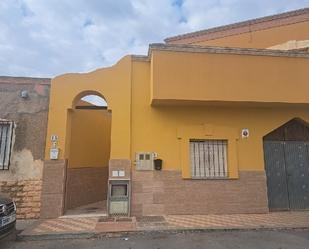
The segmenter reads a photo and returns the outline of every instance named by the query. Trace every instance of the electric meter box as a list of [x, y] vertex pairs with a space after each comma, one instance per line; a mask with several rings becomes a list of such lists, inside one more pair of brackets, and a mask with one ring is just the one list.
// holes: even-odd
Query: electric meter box
[[153, 152], [139, 152], [137, 153], [136, 154], [136, 160], [135, 158], [136, 166], [136, 170], [154, 170], [154, 161], [157, 157], [157, 153]]

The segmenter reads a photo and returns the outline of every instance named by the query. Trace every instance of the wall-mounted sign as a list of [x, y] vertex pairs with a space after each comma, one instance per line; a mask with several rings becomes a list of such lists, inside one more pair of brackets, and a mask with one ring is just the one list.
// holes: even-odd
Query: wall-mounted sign
[[124, 177], [125, 175], [125, 171], [123, 170], [113, 170], [112, 173], [112, 177]]
[[241, 132], [242, 138], [248, 138], [249, 136], [249, 129], [245, 128], [244, 130], [243, 128]]
[[57, 160], [59, 155], [59, 149], [57, 148], [51, 148], [50, 151], [50, 159], [53, 160]]
[[119, 176], [119, 172], [117, 171], [112, 171], [112, 177], [118, 177]]
[[119, 170], [118, 174], [119, 172], [119, 177], [124, 177], [125, 175], [125, 171], [121, 170]]
[[58, 135], [53, 134], [52, 136], [51, 134], [51, 141], [54, 142], [58, 141]]

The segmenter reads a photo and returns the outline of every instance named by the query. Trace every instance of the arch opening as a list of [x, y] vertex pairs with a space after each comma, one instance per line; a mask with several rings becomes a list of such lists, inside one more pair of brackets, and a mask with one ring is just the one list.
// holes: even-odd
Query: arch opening
[[73, 99], [72, 106], [73, 109], [77, 109], [84, 106], [85, 108], [88, 107], [95, 106], [99, 108], [100, 107], [104, 108], [105, 106], [106, 110], [108, 106], [108, 102], [104, 96], [100, 93], [96, 91], [91, 90], [87, 90], [80, 93]]
[[264, 136], [263, 139], [265, 141], [309, 141], [309, 123], [300, 118], [293, 118], [279, 127]]
[[73, 101], [72, 106], [74, 108], [68, 110], [68, 123], [69, 135], [67, 148], [68, 154], [68, 161], [65, 200], [65, 214], [69, 215], [76, 214], [83, 214], [91, 212], [93, 213], [106, 214], [106, 210], [108, 171], [108, 165], [110, 157], [111, 141], [111, 129], [112, 111], [108, 108], [108, 104], [105, 98], [101, 94], [94, 91], [87, 91], [77, 95]]
[[107, 103], [105, 99], [97, 95], [96, 95], [90, 94], [92, 95], [87, 95], [81, 98], [80, 101], [86, 105], [91, 106], [102, 107], [103, 109], [103, 107], [107, 108]]

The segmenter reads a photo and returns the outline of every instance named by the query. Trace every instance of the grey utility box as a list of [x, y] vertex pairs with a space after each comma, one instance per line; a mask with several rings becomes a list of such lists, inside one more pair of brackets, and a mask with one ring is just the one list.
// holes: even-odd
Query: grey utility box
[[108, 214], [112, 216], [130, 216], [130, 196], [131, 191], [130, 180], [126, 179], [109, 179], [108, 203]]

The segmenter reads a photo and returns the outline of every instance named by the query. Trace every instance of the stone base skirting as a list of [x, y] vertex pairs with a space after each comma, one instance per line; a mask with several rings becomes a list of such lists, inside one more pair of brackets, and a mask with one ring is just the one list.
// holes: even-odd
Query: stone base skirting
[[0, 191], [7, 194], [16, 202], [17, 210], [17, 219], [35, 219], [40, 217], [41, 198], [42, 182], [41, 180], [21, 180], [17, 181], [0, 181]]
[[42, 203], [40, 218], [55, 218], [63, 215], [64, 209], [64, 199], [66, 176], [66, 170], [67, 160], [46, 160], [44, 163], [43, 174], [42, 195], [41, 199]]
[[179, 214], [224, 214], [247, 213], [264, 213], [268, 212], [266, 180], [265, 172], [261, 171], [240, 171], [239, 179], [213, 180], [196, 180], [182, 179], [181, 171], [136, 171], [132, 170], [132, 194], [131, 215], [135, 216], [148, 215]]
[[83, 168], [67, 168], [67, 183], [66, 187], [65, 210], [96, 202], [108, 199], [107, 198], [108, 178], [108, 167], [87, 167]]
[[[138, 171], [132, 170], [131, 174], [132, 184], [131, 216], [154, 215], [183, 214], [224, 214], [247, 213], [267, 213], [268, 209], [266, 179], [265, 171], [239, 171], [239, 179], [201, 180], [183, 179], [180, 171]], [[45, 161], [43, 174], [41, 218], [54, 218], [63, 214], [65, 205], [69, 208], [106, 199], [108, 168], [93, 168], [67, 169], [65, 161], [57, 160], [59, 161]], [[34, 192], [32, 188], [23, 187], [19, 187], [18, 183], [10, 184], [11, 192], [20, 192], [21, 188], [25, 191], [29, 191], [19, 205], [20, 211], [25, 218], [38, 217], [40, 212], [39, 205], [39, 197], [34, 197]], [[27, 202], [29, 197], [38, 201], [38, 207], [28, 207], [20, 205]], [[41, 183], [34, 183], [36, 191], [40, 191]], [[2, 185], [2, 189], [8, 187], [8, 183]], [[3, 192], [9, 192], [7, 189]]]
[[67, 160], [47, 160], [44, 162], [42, 192], [42, 197], [41, 199], [42, 205], [40, 218], [55, 218], [63, 215], [66, 209], [72, 208], [94, 202], [105, 200], [107, 196], [108, 167], [86, 168], [67, 168]]

